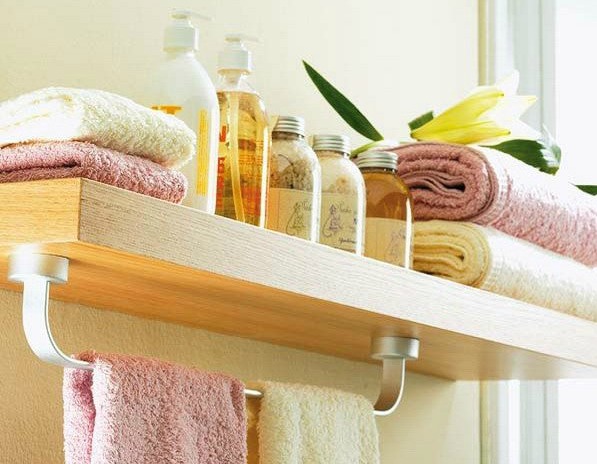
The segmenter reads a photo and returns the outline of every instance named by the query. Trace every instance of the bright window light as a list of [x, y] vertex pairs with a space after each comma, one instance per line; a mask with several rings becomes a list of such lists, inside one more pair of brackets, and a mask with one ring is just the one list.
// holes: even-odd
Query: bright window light
[[594, 464], [597, 460], [597, 380], [561, 380], [559, 384], [559, 464]]
[[597, 144], [595, 133], [597, 116], [595, 112], [597, 107], [597, 60], [592, 51], [597, 41], [597, 0], [556, 0], [555, 70], [556, 110], [556, 138], [564, 153], [560, 175], [577, 184], [597, 184]]

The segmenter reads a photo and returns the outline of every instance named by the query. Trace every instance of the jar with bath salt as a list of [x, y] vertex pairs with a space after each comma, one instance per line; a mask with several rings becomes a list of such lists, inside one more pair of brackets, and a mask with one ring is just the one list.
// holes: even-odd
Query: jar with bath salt
[[412, 268], [413, 252], [413, 202], [408, 188], [396, 173], [398, 157], [397, 153], [381, 151], [370, 151], [359, 154], [354, 161], [360, 170], [364, 178], [366, 187], [366, 227], [365, 256], [407, 268]]
[[358, 168], [349, 160], [350, 145], [348, 137], [336, 135], [315, 135], [312, 142], [313, 148], [319, 159], [322, 171], [321, 215], [320, 220], [320, 243], [339, 249], [362, 255], [364, 250], [365, 228], [365, 186], [363, 178]]
[[321, 169], [316, 155], [305, 139], [305, 124], [303, 118], [292, 116], [278, 116], [272, 132], [272, 157], [270, 171], [267, 216], [266, 220], [267, 228], [311, 241], [317, 241], [319, 232], [319, 222], [321, 187]]

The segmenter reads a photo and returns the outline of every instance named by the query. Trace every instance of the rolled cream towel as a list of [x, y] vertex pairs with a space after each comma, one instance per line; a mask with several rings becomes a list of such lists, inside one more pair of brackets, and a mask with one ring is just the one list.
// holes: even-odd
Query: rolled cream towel
[[271, 382], [262, 382], [258, 387], [264, 391], [257, 424], [259, 440], [259, 464], [379, 464], [378, 436], [372, 404], [362, 396], [333, 389], [295, 384], [286, 384]]
[[494, 229], [469, 223], [434, 220], [415, 224], [414, 269], [419, 271], [506, 296], [580, 317], [597, 321], [597, 269], [590, 268], [567, 257], [551, 252], [531, 243], [512, 237]]
[[50, 87], [25, 94], [0, 104], [0, 147], [16, 143], [48, 141], [85, 141], [131, 155], [147, 158], [164, 166], [178, 168], [190, 160], [195, 150], [196, 138], [194, 133], [180, 120], [170, 115], [144, 107], [127, 98], [106, 91], [55, 87]]
[[82, 177], [175, 203], [180, 203], [186, 195], [187, 183], [185, 177], [180, 172], [169, 169], [146, 159], [128, 155], [109, 149], [96, 146], [90, 143], [72, 142], [54, 142], [13, 145], [0, 149], [0, 183], [18, 182], [51, 179]]
[[247, 456], [246, 447], [246, 427], [244, 387], [240, 381], [224, 375], [200, 371], [153, 359], [113, 354], [98, 354], [90, 352], [82, 354], [78, 358], [94, 363], [94, 370], [65, 369], [63, 390], [64, 408], [65, 459], [67, 464], [245, 464]]
[[535, 243], [546, 249], [571, 257], [591, 267], [597, 266], [597, 198], [582, 192], [572, 185], [556, 177], [540, 172], [508, 155], [491, 149], [435, 143], [415, 143], [397, 147], [394, 151], [399, 154], [399, 175], [409, 187], [413, 197], [415, 218], [419, 220], [441, 219], [455, 221], [465, 221], [493, 227], [509, 235]]

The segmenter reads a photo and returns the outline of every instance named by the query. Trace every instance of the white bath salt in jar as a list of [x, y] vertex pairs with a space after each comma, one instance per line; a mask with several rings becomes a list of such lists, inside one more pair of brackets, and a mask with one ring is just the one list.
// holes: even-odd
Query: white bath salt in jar
[[396, 173], [397, 169], [398, 155], [392, 152], [380, 151], [368, 151], [358, 155], [354, 161], [363, 175], [366, 187], [366, 225], [365, 256], [410, 269], [413, 261], [413, 202], [408, 188]]
[[278, 116], [272, 132], [272, 155], [270, 171], [266, 228], [311, 241], [318, 241], [321, 186], [321, 169], [316, 155], [305, 139], [305, 124], [303, 118], [292, 116]]
[[359, 170], [353, 162], [349, 160], [350, 145], [348, 137], [337, 135], [315, 135], [312, 142], [313, 148], [319, 159], [322, 171], [322, 185], [320, 231], [320, 243], [339, 249], [362, 255], [364, 251], [365, 225], [365, 186], [363, 178]]

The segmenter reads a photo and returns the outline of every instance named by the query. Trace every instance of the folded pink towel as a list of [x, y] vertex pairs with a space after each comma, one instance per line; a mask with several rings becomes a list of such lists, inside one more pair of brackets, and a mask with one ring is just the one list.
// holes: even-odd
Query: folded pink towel
[[49, 179], [82, 177], [175, 203], [180, 203], [186, 194], [187, 183], [185, 178], [180, 172], [171, 170], [144, 158], [128, 155], [106, 148], [84, 142], [68, 141], [60, 142], [37, 143], [13, 145], [0, 149], [0, 183], [16, 182]]
[[572, 185], [556, 177], [543, 173], [508, 155], [491, 149], [435, 143], [415, 143], [398, 147], [393, 150], [399, 155], [399, 175], [410, 188], [415, 205], [414, 213], [417, 220], [440, 219], [458, 221], [467, 221], [495, 228], [509, 235], [523, 239], [560, 254], [568, 256], [591, 267], [597, 266], [597, 198], [582, 192]]
[[64, 412], [65, 458], [67, 464], [245, 464], [247, 456], [245, 402], [242, 382], [224, 375], [204, 372], [152, 359], [122, 355], [85, 353], [78, 358], [95, 363], [94, 371], [66, 369], [64, 376]]

